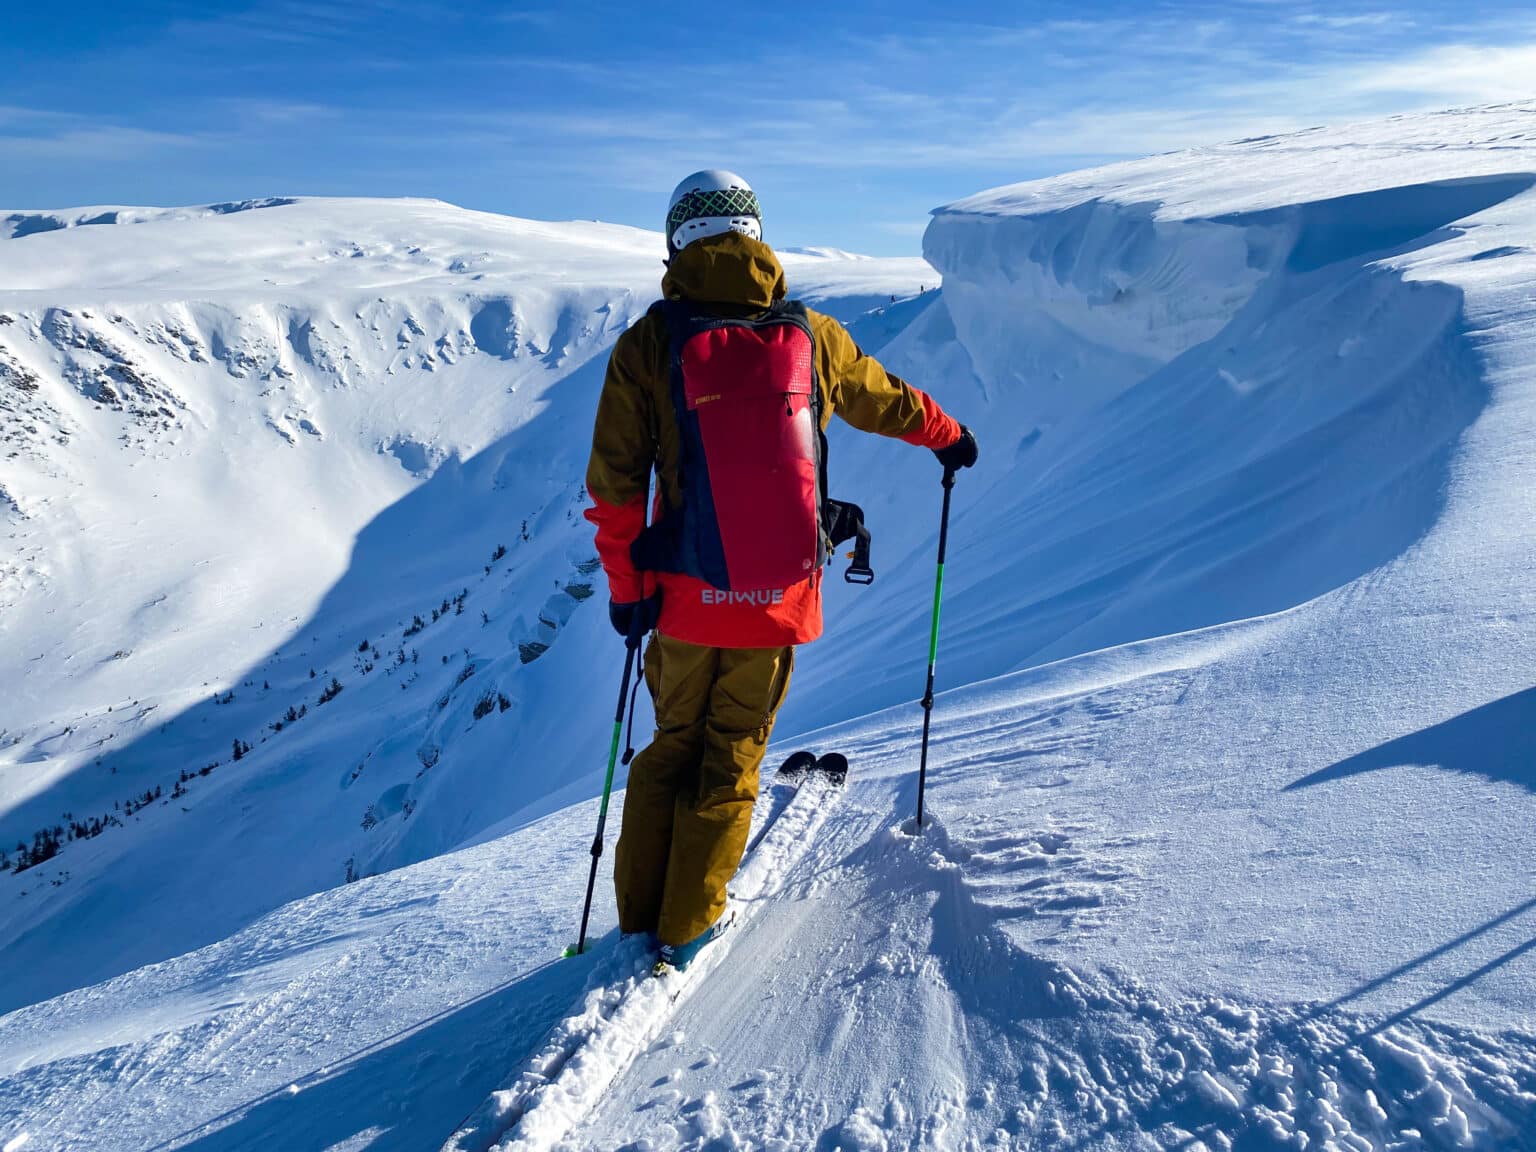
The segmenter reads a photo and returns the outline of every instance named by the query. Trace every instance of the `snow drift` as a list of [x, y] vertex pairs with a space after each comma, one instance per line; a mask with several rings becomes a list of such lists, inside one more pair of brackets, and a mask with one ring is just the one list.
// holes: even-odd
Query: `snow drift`
[[[1457, 444], [1491, 400], [1480, 337], [1464, 306], [1465, 283], [1517, 282], [1525, 249], [1501, 241], [1489, 211], [1521, 198], [1536, 182], [1536, 152], [1519, 150], [1528, 107], [1472, 113], [1454, 121], [1475, 143], [1432, 148], [1422, 140], [1441, 120], [1390, 121], [1365, 145], [1349, 130], [1259, 141], [1144, 161], [985, 194], [936, 211], [924, 252], [945, 277], [942, 299], [888, 348], [887, 359], [916, 379], [947, 379], [946, 401], [987, 432], [980, 474], [961, 485], [949, 580], [947, 666], [956, 684], [1112, 645], [1280, 611], [1342, 586], [1400, 558], [1442, 518]], [[920, 615], [932, 561], [918, 554], [903, 562], [887, 600], [852, 607], [834, 633], [839, 640], [912, 655], [908, 664], [871, 660], [853, 689], [804, 692], [795, 699], [801, 723], [822, 723], [910, 696], [921, 677]], [[875, 521], [881, 549], [902, 552], [934, 528], [936, 495], [929, 513], [912, 520], [890, 509]], [[1350, 167], [1346, 158], [1369, 146], [1373, 163]], [[889, 602], [911, 605], [910, 617], [892, 618]]]

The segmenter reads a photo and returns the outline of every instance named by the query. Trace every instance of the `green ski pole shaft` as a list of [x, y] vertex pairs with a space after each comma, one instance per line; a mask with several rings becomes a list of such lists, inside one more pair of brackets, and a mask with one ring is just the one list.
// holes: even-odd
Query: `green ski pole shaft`
[[626, 638], [626, 656], [616, 712], [597, 828], [591, 848], [591, 863], [579, 935], [574, 954], [580, 955], [584, 948], [599, 862], [604, 850], [604, 840], [607, 817], [633, 668], [641, 637], [633, 634]]
[[947, 547], [947, 538], [952, 492], [955, 480], [955, 471], [946, 467], [942, 482], [944, 490], [938, 549], [938, 559], [932, 613], [926, 688], [922, 703], [924, 714], [921, 748], [916, 823], [920, 829], [923, 822], [927, 761], [932, 711], [934, 703], [934, 688], [941, 605]]

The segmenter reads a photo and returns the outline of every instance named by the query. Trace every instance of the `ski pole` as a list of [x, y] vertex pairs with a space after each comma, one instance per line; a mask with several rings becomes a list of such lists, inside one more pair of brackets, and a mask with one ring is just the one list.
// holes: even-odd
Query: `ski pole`
[[629, 691], [630, 681], [641, 637], [637, 629], [641, 619], [640, 609], [637, 605], [626, 641], [626, 655], [616, 711], [609, 756], [596, 833], [591, 848], [591, 864], [578, 940], [574, 950], [566, 952], [568, 956], [583, 954], [599, 861], [603, 853], [606, 822]]
[[947, 547], [947, 538], [952, 492], [955, 480], [955, 471], [946, 467], [942, 481], [944, 491], [938, 549], [938, 558], [931, 623], [930, 646], [925, 695], [922, 700], [924, 715], [921, 749], [916, 824], [921, 829], [923, 821], [926, 768], [932, 711], [934, 703], [934, 686], [941, 603]]

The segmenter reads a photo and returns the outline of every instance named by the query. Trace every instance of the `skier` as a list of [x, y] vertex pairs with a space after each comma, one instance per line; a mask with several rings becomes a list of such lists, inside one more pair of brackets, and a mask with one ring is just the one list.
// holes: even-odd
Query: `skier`
[[[821, 581], [828, 546], [852, 535], [830, 526], [839, 513], [858, 509], [826, 499], [824, 430], [833, 412], [855, 427], [932, 449], [947, 469], [970, 467], [978, 457], [975, 437], [930, 399], [863, 354], [839, 322], [786, 300], [785, 273], [762, 235], [758, 199], [744, 180], [729, 172], [708, 169], [687, 177], [672, 194], [666, 219], [668, 253], [660, 303], [619, 338], [611, 354], [599, 403], [587, 476], [597, 548], [609, 582], [611, 626], [632, 646], [653, 631], [644, 653], [644, 676], [656, 714], [656, 733], [631, 766], [614, 873], [621, 932], [653, 934], [663, 963], [680, 970], [726, 928], [727, 890], [745, 852], [762, 757], [790, 680], [794, 648], [822, 634]], [[649, 525], [646, 498], [653, 469], [658, 480]]]

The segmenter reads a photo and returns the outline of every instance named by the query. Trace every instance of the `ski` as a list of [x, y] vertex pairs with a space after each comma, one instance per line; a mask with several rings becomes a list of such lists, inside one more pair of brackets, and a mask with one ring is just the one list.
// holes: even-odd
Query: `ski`
[[554, 1147], [580, 1120], [615, 1079], [662, 1033], [675, 1005], [715, 969], [759, 908], [779, 892], [839, 795], [847, 773], [847, 759], [796, 752], [783, 763], [759, 804], [767, 804], [762, 824], [748, 848], [731, 888], [732, 927], [681, 971], [669, 968], [653, 975], [654, 954], [638, 940], [625, 941], [599, 961], [575, 1010], [554, 1028], [539, 1049], [472, 1113], [443, 1147], [441, 1152], [527, 1152]]
[[811, 772], [819, 772], [829, 777], [834, 783], [841, 784], [846, 779], [848, 764], [846, 757], [839, 753], [831, 753], [818, 756], [810, 751], [802, 750], [790, 755], [779, 768], [776, 775], [779, 780], [798, 781]]

